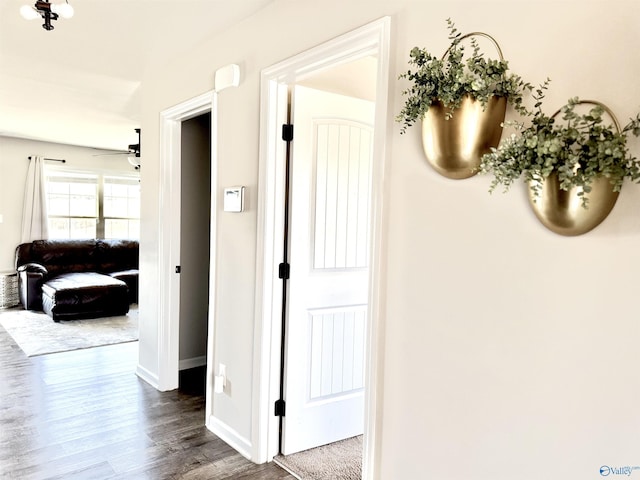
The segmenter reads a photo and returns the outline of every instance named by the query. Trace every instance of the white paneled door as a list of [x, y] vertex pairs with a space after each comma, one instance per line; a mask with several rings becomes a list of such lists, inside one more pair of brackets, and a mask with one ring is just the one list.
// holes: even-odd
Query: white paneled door
[[370, 199], [371, 195], [372, 126], [374, 115], [374, 103], [367, 101], [297, 86], [293, 90], [292, 101], [294, 136], [292, 146], [290, 242], [290, 272], [285, 349], [285, 391], [286, 413], [283, 423], [282, 453], [286, 455], [354, 436], [363, 433], [364, 411], [365, 334], [367, 315]]

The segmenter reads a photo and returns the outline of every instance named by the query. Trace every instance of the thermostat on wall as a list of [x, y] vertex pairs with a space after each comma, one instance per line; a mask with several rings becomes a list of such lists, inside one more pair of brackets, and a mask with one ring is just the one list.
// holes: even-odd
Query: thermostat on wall
[[237, 186], [235, 187], [229, 187], [224, 189], [224, 212], [242, 212], [244, 208], [244, 194], [245, 186]]

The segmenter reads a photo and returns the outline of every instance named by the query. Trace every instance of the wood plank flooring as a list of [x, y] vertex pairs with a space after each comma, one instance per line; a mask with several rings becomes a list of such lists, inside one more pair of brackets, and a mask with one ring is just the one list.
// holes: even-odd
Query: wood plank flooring
[[257, 465], [248, 461], [204, 427], [204, 399], [201, 386], [191, 384], [172, 392], [159, 392], [138, 378], [134, 373], [137, 360], [137, 342], [28, 358], [0, 326], [0, 478], [27, 480], [64, 479], [188, 479], [294, 480], [293, 476], [274, 464]]

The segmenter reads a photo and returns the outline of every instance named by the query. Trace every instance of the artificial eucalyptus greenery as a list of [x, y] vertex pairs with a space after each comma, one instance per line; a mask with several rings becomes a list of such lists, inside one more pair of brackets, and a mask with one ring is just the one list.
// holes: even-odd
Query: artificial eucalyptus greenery
[[423, 117], [433, 103], [440, 100], [447, 110], [446, 117], [450, 118], [460, 106], [464, 96], [469, 95], [485, 106], [491, 97], [496, 96], [506, 97], [508, 101], [520, 114], [525, 112], [522, 102], [524, 90], [532, 90], [531, 84], [526, 83], [518, 76], [508, 72], [508, 61], [485, 59], [475, 39], [471, 37], [472, 53], [468, 59], [464, 57], [464, 46], [459, 43], [464, 39], [451, 19], [447, 21], [451, 45], [444, 59], [437, 58], [424, 49], [415, 47], [411, 50], [409, 64], [414, 67], [398, 77], [410, 80], [411, 86], [401, 93], [407, 96], [405, 106], [395, 119], [402, 124], [401, 133], [405, 133], [407, 128]]
[[557, 173], [561, 189], [569, 190], [575, 187], [581, 187], [578, 191], [584, 208], [588, 208], [588, 196], [594, 179], [601, 175], [610, 180], [613, 191], [619, 192], [625, 179], [640, 182], [640, 162], [630, 154], [627, 144], [627, 135], [631, 133], [636, 136], [640, 136], [640, 113], [619, 132], [615, 126], [604, 124], [605, 109], [599, 105], [593, 106], [587, 113], [579, 114], [574, 110], [581, 102], [578, 97], [571, 98], [561, 109], [563, 124], [557, 123], [555, 116], [548, 117], [542, 110], [542, 102], [550, 81], [546, 80], [532, 95], [536, 101], [533, 112], [527, 112], [531, 119], [530, 127], [515, 121], [505, 122], [506, 126], [514, 127], [517, 132], [504, 139], [498, 147], [482, 157], [479, 172], [493, 174], [494, 178], [491, 184], [490, 191], [502, 184], [506, 192], [514, 181], [522, 176], [529, 185], [535, 199], [539, 197], [543, 181], [553, 172]]

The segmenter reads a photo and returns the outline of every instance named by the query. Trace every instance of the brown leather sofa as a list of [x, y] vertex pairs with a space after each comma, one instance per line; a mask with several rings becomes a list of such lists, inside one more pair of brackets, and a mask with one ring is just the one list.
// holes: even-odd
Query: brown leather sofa
[[121, 315], [128, 313], [130, 303], [137, 303], [138, 295], [138, 274], [139, 246], [136, 240], [112, 240], [90, 239], [88, 240], [39, 240], [19, 245], [16, 249], [16, 269], [18, 273], [18, 285], [20, 301], [25, 309], [34, 310], [43, 310], [55, 321]]

